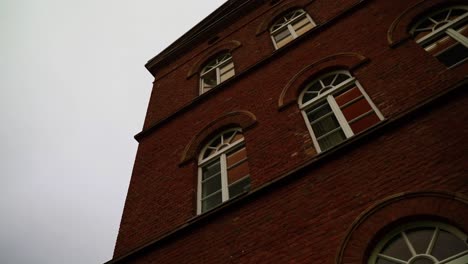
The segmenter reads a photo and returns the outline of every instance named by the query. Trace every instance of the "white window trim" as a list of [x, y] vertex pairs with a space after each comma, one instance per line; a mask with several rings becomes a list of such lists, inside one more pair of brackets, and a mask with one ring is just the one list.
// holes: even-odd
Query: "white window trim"
[[[460, 238], [462, 240], [467, 242], [468, 236], [455, 227], [444, 223], [432, 221], [420, 221], [418, 222], [413, 222], [402, 225], [386, 234], [377, 244], [373, 250], [371, 254], [367, 263], [370, 264], [375, 264], [378, 257], [384, 246], [393, 238], [400, 233], [402, 233], [406, 230], [413, 228], [422, 227], [434, 227], [437, 231], [441, 229], [445, 230]], [[461, 264], [464, 262], [452, 262], [453, 260], [449, 260], [445, 260], [437, 263], [446, 264], [444, 263], [457, 264]], [[460, 257], [464, 256], [463, 260], [468, 260], [468, 249], [465, 253], [460, 255]], [[432, 237], [430, 245], [427, 246], [430, 248], [434, 245], [433, 244], [434, 237]], [[402, 263], [406, 264], [406, 262]]]
[[337, 104], [333, 94], [338, 92], [349, 87], [350, 85], [355, 84], [378, 117], [382, 121], [384, 120], [384, 116], [382, 114], [367, 94], [361, 85], [354, 76], [353, 78], [348, 71], [334, 71], [324, 75], [319, 76], [319, 80], [327, 76], [340, 73], [345, 74], [351, 77], [351, 78], [341, 83], [335, 87], [316, 97], [312, 99], [304, 104], [302, 104], [302, 100], [307, 88], [302, 91], [299, 97], [298, 103], [307, 128], [312, 138], [314, 146], [319, 154], [322, 152], [319, 143], [311, 125], [308, 117], [306, 111], [321, 103], [326, 102], [330, 107], [346, 137], [347, 140], [355, 135], [350, 126], [348, 122], [344, 116], [340, 108]]
[[[222, 199], [223, 203], [229, 200], [229, 188], [227, 170], [227, 155], [245, 146], [245, 139], [239, 140], [224, 148], [220, 151], [216, 153], [205, 158], [202, 157], [209, 145], [216, 139], [216, 136], [213, 140], [207, 143], [200, 153], [198, 165], [197, 192], [197, 215], [203, 214], [202, 209], [202, 182], [203, 172], [202, 170], [204, 166], [212, 162], [219, 160], [220, 164], [221, 189]], [[239, 129], [236, 128], [223, 131], [222, 134], [227, 133], [232, 131], [236, 131], [243, 132]], [[250, 176], [248, 175], [231, 184], [233, 184]]]
[[[270, 30], [270, 38], [271, 38], [275, 48], [276, 49], [282, 48], [278, 46], [275, 39], [274, 38], [275, 33], [281, 30], [286, 27], [288, 31], [291, 35], [293, 39], [289, 42], [288, 43], [292, 42], [295, 39], [299, 37], [294, 29], [291, 24], [300, 18], [303, 18], [304, 16], [308, 19], [312, 26], [313, 27], [317, 26], [317, 25], [306, 11], [302, 9], [298, 9], [291, 12], [294, 12], [298, 10], [301, 10], [305, 13], [287, 22], [287, 24], [283, 25], [280, 27], [274, 30]], [[286, 15], [290, 13], [290, 12], [289, 12], [280, 17], [282, 18]], [[288, 44], [286, 42], [286, 44], [281, 47], [283, 47]]]

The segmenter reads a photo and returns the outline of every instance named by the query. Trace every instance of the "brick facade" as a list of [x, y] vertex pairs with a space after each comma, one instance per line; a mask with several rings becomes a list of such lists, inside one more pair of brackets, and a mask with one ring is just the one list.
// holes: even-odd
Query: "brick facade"
[[[467, 99], [466, 95], [468, 62], [448, 69], [405, 34], [414, 18], [442, 4], [463, 3], [467, 1], [308, 0], [284, 1], [235, 1], [231, 0], [196, 27], [172, 46], [173, 52], [164, 52], [147, 65], [155, 79], [143, 131], [136, 136], [139, 145], [113, 259], [108, 263], [366, 263], [369, 245], [384, 228], [407, 217], [444, 219], [468, 232], [468, 181], [466, 170]], [[353, 74], [385, 118], [381, 123], [328, 151], [317, 154], [297, 103], [297, 97], [307, 80], [329, 69], [347, 69]], [[205, 141], [230, 125], [243, 128], [250, 172], [251, 191], [211, 211], [197, 216], [197, 154]], [[304, 8], [318, 26], [276, 51], [268, 31], [270, 23], [278, 14], [296, 7]], [[237, 75], [199, 97], [199, 70], [205, 61], [222, 50], [230, 50]], [[233, 15], [227, 11], [234, 1], [240, 7]], [[224, 17], [216, 23], [210, 23], [210, 17]]]

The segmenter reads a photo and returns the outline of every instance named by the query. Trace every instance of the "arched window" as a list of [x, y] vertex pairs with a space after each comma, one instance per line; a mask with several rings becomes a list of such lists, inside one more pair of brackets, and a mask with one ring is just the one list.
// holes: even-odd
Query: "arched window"
[[413, 36], [416, 42], [424, 48], [427, 52], [431, 54], [448, 67], [456, 65], [464, 61], [468, 58], [468, 6], [454, 6], [433, 12], [419, 20], [412, 28], [410, 32]]
[[277, 49], [283, 46], [299, 36], [303, 34], [312, 28], [316, 25], [310, 17], [303, 9], [298, 9], [287, 13], [276, 20], [273, 24], [270, 29], [270, 33], [275, 47]]
[[299, 97], [299, 105], [317, 151], [321, 152], [339, 144], [348, 138], [365, 130], [383, 120], [383, 117], [355, 78], [347, 71], [334, 71], [325, 74], [311, 81], [304, 89]]
[[198, 195], [198, 214], [205, 212], [232, 198], [250, 190], [250, 181], [249, 170], [246, 151], [244, 143], [244, 138], [241, 129], [229, 129], [214, 137], [202, 150], [199, 157]]
[[231, 77], [235, 75], [234, 66], [232, 59], [231, 53], [223, 53], [207, 63], [206, 64], [201, 71], [200, 76], [200, 94], [204, 93]]
[[468, 263], [468, 252], [467, 235], [453, 226], [438, 222], [411, 222], [395, 229], [388, 233], [378, 242], [373, 250], [369, 259], [368, 264], [463, 264]]

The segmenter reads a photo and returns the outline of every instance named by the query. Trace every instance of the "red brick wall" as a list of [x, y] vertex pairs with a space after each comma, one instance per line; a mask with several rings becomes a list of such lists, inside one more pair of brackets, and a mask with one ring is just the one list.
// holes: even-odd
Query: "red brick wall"
[[[467, 71], [466, 64], [450, 70], [446, 68], [411, 40], [393, 48], [389, 47], [386, 34], [392, 22], [407, 8], [418, 1], [396, 1], [376, 0], [365, 1], [347, 14], [296, 41], [259, 66], [205, 95], [186, 111], [179, 113], [140, 141], [114, 256], [122, 255], [180, 226], [196, 215], [196, 196], [197, 166], [195, 161], [179, 166], [184, 149], [193, 137], [212, 121], [229, 112], [243, 110], [253, 113], [258, 121], [256, 126], [244, 132], [253, 190], [317, 157], [311, 139], [297, 105], [292, 105], [279, 112], [277, 102], [283, 88], [294, 75], [308, 65], [329, 55], [344, 52], [354, 52], [369, 58], [368, 62], [356, 69], [353, 73], [386, 119], [390, 121], [422, 102], [449, 89], [462, 80]], [[446, 96], [442, 101], [402, 122], [374, 131], [370, 137], [359, 142], [308, 169], [305, 175], [219, 214], [182, 237], [145, 255], [138, 263], [217, 263], [230, 261], [236, 263], [332, 263], [347, 229], [359, 214], [375, 201], [399, 192], [428, 190], [440, 190], [468, 194], [467, 182], [462, 173], [466, 155], [463, 151], [467, 116], [463, 108], [467, 101], [464, 93], [456, 92], [456, 96]], [[145, 123], [146, 128], [167, 117], [196, 98], [198, 91], [198, 76], [186, 79], [191, 67], [209, 48], [208, 44], [203, 44], [161, 69], [157, 75]], [[256, 31], [269, 12], [270, 7], [267, 2], [255, 12], [247, 14], [218, 34], [221, 40], [239, 40], [243, 45], [232, 53], [237, 73], [243, 72], [274, 52], [268, 32], [256, 36]], [[316, 0], [307, 5], [306, 9], [318, 24], [323, 24], [357, 1], [336, 1]]]

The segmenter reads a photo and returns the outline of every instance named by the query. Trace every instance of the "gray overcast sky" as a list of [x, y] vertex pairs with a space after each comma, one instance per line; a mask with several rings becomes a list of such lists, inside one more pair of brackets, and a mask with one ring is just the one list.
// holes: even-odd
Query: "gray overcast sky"
[[176, 0], [0, 0], [0, 184], [0, 263], [10, 264], [101, 263], [111, 259], [138, 143], [132, 138], [142, 127], [153, 79], [144, 67], [145, 63], [223, 3], [226, 0], [204, 0], [198, 1]]

